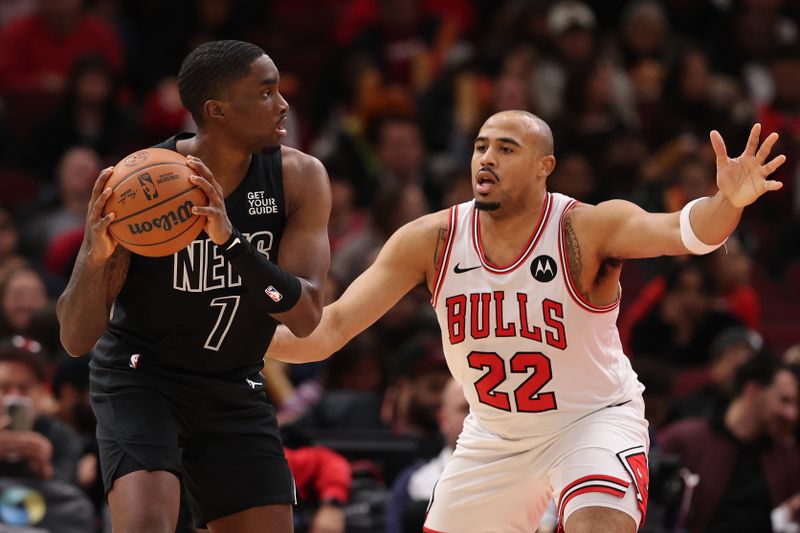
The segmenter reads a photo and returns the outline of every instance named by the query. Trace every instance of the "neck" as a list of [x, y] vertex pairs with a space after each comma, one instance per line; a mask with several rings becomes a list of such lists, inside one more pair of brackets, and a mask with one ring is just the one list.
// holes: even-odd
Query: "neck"
[[504, 206], [494, 211], [479, 211], [481, 240], [488, 259], [496, 264], [504, 265], [515, 260], [523, 250], [539, 222], [544, 206], [546, 192], [543, 188], [521, 200], [517, 204]]
[[251, 152], [233, 144], [223, 136], [215, 136], [201, 130], [193, 137], [186, 140], [179, 150], [183, 155], [193, 155], [201, 159], [212, 172], [216, 181], [221, 185], [225, 196], [234, 190], [245, 177], [249, 168], [252, 157]]
[[727, 429], [739, 440], [745, 442], [750, 442], [755, 440], [762, 434], [758, 414], [753, 406], [743, 398], [738, 398], [732, 402], [725, 414], [724, 422]]

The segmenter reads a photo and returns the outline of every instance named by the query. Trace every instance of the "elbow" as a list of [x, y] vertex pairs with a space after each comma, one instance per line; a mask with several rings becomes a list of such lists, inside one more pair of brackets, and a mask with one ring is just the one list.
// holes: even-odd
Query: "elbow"
[[299, 319], [294, 321], [290, 324], [286, 324], [294, 336], [298, 338], [305, 338], [311, 335], [319, 324], [321, 319], [321, 310], [315, 308], [308, 313], [304, 313]]
[[63, 323], [60, 334], [60, 341], [62, 346], [69, 356], [74, 357], [81, 357], [87, 354], [94, 347], [94, 341], [89, 341], [73, 334], [70, 333]]
[[70, 357], [80, 357], [85, 355], [92, 349], [93, 345], [69, 337], [62, 332], [60, 336], [61, 345]]

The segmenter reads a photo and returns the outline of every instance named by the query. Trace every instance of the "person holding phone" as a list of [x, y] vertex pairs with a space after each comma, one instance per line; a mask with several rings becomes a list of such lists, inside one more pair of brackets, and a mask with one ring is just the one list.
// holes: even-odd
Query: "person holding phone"
[[0, 433], [0, 477], [32, 477], [42, 479], [58, 479], [71, 483], [75, 481], [77, 463], [80, 457], [80, 444], [74, 432], [61, 422], [45, 414], [37, 412], [36, 405], [44, 393], [45, 367], [38, 354], [26, 348], [9, 343], [0, 347], [0, 399], [5, 415]]

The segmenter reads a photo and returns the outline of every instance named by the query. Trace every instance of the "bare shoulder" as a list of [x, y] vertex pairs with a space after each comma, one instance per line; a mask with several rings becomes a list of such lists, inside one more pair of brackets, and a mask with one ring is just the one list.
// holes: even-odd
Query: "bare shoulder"
[[419, 261], [424, 270], [434, 270], [444, 250], [447, 240], [449, 224], [449, 210], [441, 210], [423, 216], [401, 227], [395, 234], [397, 244], [412, 254], [415, 261]]
[[317, 158], [293, 148], [282, 146], [281, 151], [284, 189], [288, 208], [290, 212], [307, 202], [317, 205], [321, 202], [330, 202], [330, 186], [327, 173], [323, 165]]
[[324, 167], [320, 161], [315, 157], [294, 148], [283, 146], [281, 148], [281, 154], [284, 172], [292, 176], [311, 174], [319, 177], [321, 175], [327, 177]]

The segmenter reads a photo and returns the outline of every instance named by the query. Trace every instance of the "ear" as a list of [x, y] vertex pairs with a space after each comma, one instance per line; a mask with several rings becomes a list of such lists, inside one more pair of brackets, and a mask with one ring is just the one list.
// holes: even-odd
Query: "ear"
[[224, 118], [225, 114], [224, 113], [223, 107], [219, 101], [215, 100], [207, 100], [203, 106], [204, 115], [210, 119], [219, 119]]
[[555, 169], [556, 163], [555, 157], [551, 155], [545, 155], [540, 160], [540, 166], [539, 173], [542, 177], [546, 177], [550, 175], [553, 171]]

